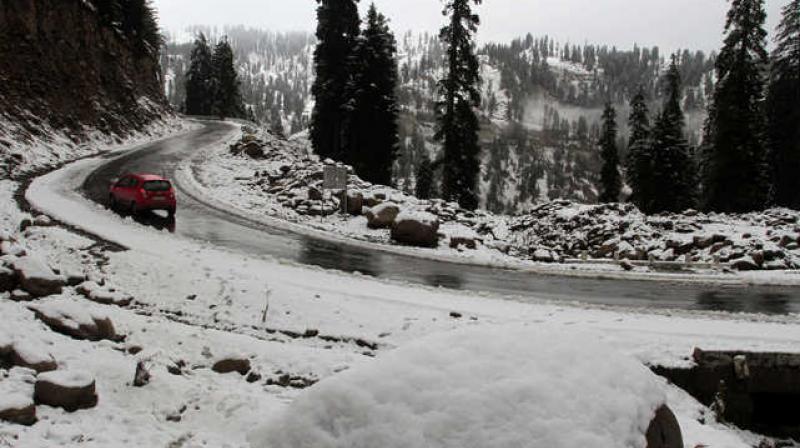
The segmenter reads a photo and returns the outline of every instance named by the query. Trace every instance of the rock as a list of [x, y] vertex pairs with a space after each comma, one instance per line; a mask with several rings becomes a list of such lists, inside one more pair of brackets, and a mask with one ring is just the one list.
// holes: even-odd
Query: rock
[[361, 216], [364, 206], [364, 197], [361, 192], [353, 191], [355, 192], [347, 191], [347, 213], [353, 216]]
[[0, 421], [4, 421], [25, 426], [30, 426], [35, 424], [37, 420], [35, 404], [31, 398], [18, 394], [14, 394], [4, 397], [0, 401]]
[[47, 304], [29, 306], [35, 316], [54, 331], [76, 339], [93, 341], [106, 340], [117, 342], [124, 340], [124, 336], [118, 335], [110, 318], [106, 315], [89, 311], [75, 303], [70, 302], [64, 303], [52, 302]]
[[249, 157], [255, 159], [260, 159], [265, 157], [264, 149], [258, 141], [254, 141], [252, 142], [246, 143], [242, 149], [242, 152]]
[[0, 265], [0, 292], [10, 292], [16, 289], [18, 285], [18, 279], [16, 273], [11, 269]]
[[136, 368], [133, 384], [134, 387], [142, 387], [150, 383], [151, 375], [147, 369], [145, 365], [144, 361], [138, 361]]
[[379, 205], [384, 201], [379, 199], [378, 199], [373, 195], [374, 196], [369, 196], [364, 198], [363, 203], [363, 205], [369, 208], [373, 208]]
[[25, 230], [33, 225], [33, 220], [30, 218], [26, 218], [22, 219], [19, 225], [19, 230], [20, 232], [24, 232]]
[[245, 357], [229, 357], [218, 361], [213, 365], [212, 370], [215, 372], [222, 374], [236, 372], [243, 376], [247, 374], [251, 369], [251, 364], [249, 359]]
[[553, 252], [545, 248], [537, 248], [533, 253], [532, 257], [533, 261], [537, 262], [546, 263], [551, 263], [555, 261], [555, 256], [554, 258]]
[[750, 257], [745, 257], [737, 260], [731, 263], [731, 267], [736, 270], [741, 271], [751, 271], [759, 269], [759, 265]]
[[44, 227], [48, 227], [53, 225], [53, 222], [51, 218], [45, 215], [39, 215], [34, 218], [33, 223], [34, 226]]
[[397, 215], [391, 229], [391, 236], [394, 241], [415, 246], [434, 248], [438, 246], [438, 237], [439, 221], [437, 217], [427, 212], [404, 212]]
[[245, 380], [249, 383], [254, 383], [259, 381], [262, 379], [262, 375], [256, 372], [251, 371], [247, 376]]
[[323, 199], [323, 193], [319, 189], [312, 187], [310, 187], [308, 191], [308, 199], [314, 201], [319, 201]]
[[17, 258], [12, 261], [13, 269], [18, 277], [22, 289], [29, 293], [35, 297], [42, 297], [61, 293], [66, 283], [66, 279], [62, 276], [55, 274], [52, 269], [39, 259], [29, 255]]
[[25, 291], [18, 289], [16, 289], [11, 292], [9, 299], [16, 302], [26, 302], [33, 301], [34, 297], [30, 294]]
[[665, 404], [656, 411], [655, 415], [648, 428], [645, 435], [647, 443], [646, 448], [684, 448], [681, 430], [677, 420], [672, 411]]
[[373, 229], [390, 228], [400, 212], [400, 208], [396, 204], [388, 203], [384, 203], [367, 210], [366, 215], [368, 222], [368, 227]]
[[765, 252], [761, 250], [756, 250], [758, 251], [754, 251], [749, 255], [752, 259], [759, 267], [763, 265], [766, 260]]
[[123, 307], [130, 305], [133, 299], [131, 296], [117, 291], [107, 286], [101, 286], [92, 281], [87, 281], [77, 286], [76, 291], [88, 299], [98, 303]]
[[89, 373], [76, 370], [60, 370], [41, 374], [37, 378], [35, 386], [34, 399], [36, 404], [46, 405], [54, 407], [59, 407], [71, 412], [81, 409], [87, 409], [95, 407], [98, 401], [95, 380]]
[[7, 364], [14, 366], [30, 369], [40, 373], [56, 370], [58, 365], [55, 360], [45, 347], [33, 343], [24, 339], [17, 339], [10, 347], [5, 355], [0, 351], [0, 360], [5, 359]]
[[473, 238], [462, 236], [451, 236], [449, 246], [453, 249], [457, 249], [462, 246], [468, 249], [472, 250], [476, 250], [477, 246], [477, 241]]
[[623, 260], [618, 264], [626, 271], [633, 271], [635, 267], [634, 266], [629, 260]]

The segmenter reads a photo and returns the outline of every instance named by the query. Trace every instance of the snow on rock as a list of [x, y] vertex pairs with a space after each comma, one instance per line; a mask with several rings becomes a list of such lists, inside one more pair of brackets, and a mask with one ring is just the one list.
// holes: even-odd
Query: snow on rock
[[386, 202], [387, 203], [382, 203], [371, 208], [365, 213], [368, 221], [368, 227], [374, 229], [387, 228], [391, 227], [397, 217], [400, 213], [400, 208], [397, 204]]
[[[397, 215], [391, 227], [391, 236], [394, 241], [405, 244], [422, 247], [429, 247], [434, 248], [438, 246], [438, 241], [439, 219], [434, 215], [426, 212], [416, 211], [403, 211]], [[382, 207], [387, 204], [383, 204], [377, 207]]]
[[228, 356], [225, 356], [216, 361], [211, 369], [215, 372], [223, 374], [235, 372], [244, 376], [251, 370], [251, 363], [249, 357], [242, 355], [232, 355]]
[[102, 286], [93, 281], [86, 281], [78, 286], [75, 290], [88, 299], [101, 304], [122, 306], [121, 307], [127, 306], [132, 302], [133, 298], [129, 295], [116, 290], [106, 285]]
[[62, 276], [55, 274], [53, 271], [46, 263], [34, 256], [28, 255], [11, 260], [11, 264], [19, 279], [21, 287], [27, 292], [36, 297], [42, 297], [61, 293], [64, 286], [66, 286], [66, 279]]
[[77, 339], [95, 341], [106, 339], [114, 341], [120, 341], [125, 337], [118, 335], [111, 319], [103, 312], [91, 310], [81, 304], [72, 301], [62, 300], [56, 300], [40, 304], [33, 305], [29, 307], [34, 313], [36, 317], [55, 331]]
[[21, 368], [14, 368], [7, 372], [0, 372], [0, 421], [4, 421], [17, 424], [29, 426], [34, 424], [37, 420], [34, 398], [34, 383], [35, 379], [33, 370]]
[[12, 291], [17, 288], [18, 283], [18, 279], [16, 274], [12, 268], [0, 264], [0, 292], [8, 292]]
[[604, 347], [593, 336], [550, 332], [540, 329], [507, 326], [468, 329], [432, 336], [413, 342], [379, 358], [376, 362], [322, 381], [291, 404], [285, 412], [251, 435], [252, 446], [277, 448], [328, 447], [417, 447], [444, 448], [541, 446], [554, 448], [595, 447], [645, 447], [645, 433], [656, 411], [667, 400], [661, 382], [641, 364]]
[[79, 370], [59, 370], [41, 374], [37, 377], [34, 396], [36, 403], [55, 407], [59, 407], [71, 412], [81, 409], [88, 409], [97, 405], [98, 399], [96, 392], [95, 379], [90, 373]]
[[35, 338], [30, 339], [19, 337], [6, 347], [4, 351], [2, 342], [0, 339], [0, 361], [4, 361], [8, 364], [25, 368], [28, 368], [40, 373], [55, 370], [57, 367], [57, 363], [46, 347]]

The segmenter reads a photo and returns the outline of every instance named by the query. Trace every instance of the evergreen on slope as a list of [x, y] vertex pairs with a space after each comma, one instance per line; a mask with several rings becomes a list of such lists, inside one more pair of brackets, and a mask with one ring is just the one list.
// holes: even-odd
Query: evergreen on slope
[[222, 38], [215, 47], [212, 58], [213, 78], [212, 90], [213, 94], [212, 114], [221, 117], [245, 118], [245, 109], [243, 105], [238, 75], [234, 63], [234, 57], [232, 49], [226, 38]]
[[733, 0], [727, 17], [725, 42], [716, 62], [717, 82], [709, 112], [703, 145], [703, 190], [705, 206], [710, 210], [721, 212], [745, 212], [764, 209], [768, 202], [771, 191], [767, 147], [765, 142], [766, 122], [763, 111], [764, 85], [763, 73], [767, 63], [767, 52], [765, 48], [766, 32], [763, 28], [766, 16], [763, 0]]
[[315, 152], [323, 158], [330, 157], [341, 160], [342, 156], [343, 117], [348, 99], [346, 95], [352, 57], [359, 35], [359, 18], [356, 0], [318, 0], [317, 15], [318, 22], [316, 34], [318, 42], [314, 54], [314, 60], [316, 77], [312, 87], [312, 94], [315, 99], [311, 120], [310, 138]]
[[618, 202], [621, 192], [622, 183], [619, 168], [619, 155], [617, 145], [617, 134], [616, 111], [611, 102], [607, 102], [602, 117], [602, 132], [599, 144], [601, 148], [601, 155], [603, 162], [601, 173], [601, 190], [599, 201], [605, 203]]
[[433, 165], [429, 157], [424, 152], [415, 173], [416, 181], [415, 196], [420, 199], [430, 199], [432, 195], [434, 169], [433, 171]]
[[800, 209], [800, 0], [793, 0], [783, 8], [783, 16], [777, 30], [776, 47], [772, 55], [767, 104], [769, 127], [769, 140], [773, 153], [772, 157], [775, 180], [775, 204]]
[[440, 31], [440, 38], [446, 45], [446, 74], [444, 79], [440, 80], [438, 87], [442, 99], [437, 104], [437, 127], [436, 139], [443, 143], [443, 171], [442, 192], [444, 199], [458, 202], [461, 207], [472, 210], [476, 209], [479, 201], [477, 180], [480, 169], [478, 136], [479, 124], [475, 111], [480, 105], [479, 79], [479, 64], [474, 51], [473, 38], [479, 24], [479, 17], [472, 12], [471, 3], [480, 4], [482, 0], [448, 0], [445, 5], [444, 14], [450, 16], [450, 22]]
[[650, 137], [651, 129], [649, 113], [644, 94], [644, 90], [640, 89], [630, 102], [631, 110], [628, 123], [630, 134], [628, 145], [628, 153], [626, 161], [626, 174], [627, 182], [632, 190], [631, 201], [641, 210], [646, 210], [650, 208], [652, 196], [655, 192], [652, 185], [652, 176], [653, 162]]
[[366, 21], [366, 27], [359, 38], [351, 61], [352, 77], [348, 86], [347, 98], [351, 98], [346, 105], [346, 119], [343, 145], [345, 161], [352, 165], [361, 178], [376, 184], [391, 185], [393, 164], [399, 147], [398, 126], [397, 122], [399, 113], [396, 93], [398, 77], [396, 57], [397, 51], [395, 38], [389, 28], [387, 19], [379, 13], [373, 2], [369, 9]]
[[682, 93], [681, 78], [675, 57], [674, 57], [665, 78], [665, 101], [663, 109], [656, 121], [652, 134], [652, 147], [650, 151], [652, 155], [652, 194], [644, 211], [648, 213], [667, 212], [680, 212], [696, 206], [697, 192], [697, 178], [693, 152], [684, 135], [685, 119], [681, 104]]
[[186, 96], [184, 112], [189, 115], [199, 115], [206, 116], [211, 115], [214, 95], [213, 88], [213, 79], [214, 70], [212, 62], [212, 52], [206, 37], [202, 32], [196, 38], [190, 59], [190, 65], [186, 74]]
[[157, 21], [155, 12], [150, 0], [120, 0], [121, 26], [122, 30], [129, 38], [134, 39], [140, 51], [156, 55], [163, 42]]

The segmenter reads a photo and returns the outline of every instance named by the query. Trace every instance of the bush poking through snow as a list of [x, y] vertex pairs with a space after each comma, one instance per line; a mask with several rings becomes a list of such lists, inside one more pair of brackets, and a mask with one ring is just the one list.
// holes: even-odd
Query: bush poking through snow
[[252, 446], [276, 448], [423, 447], [433, 448], [534, 447], [563, 448], [588, 447], [646, 447], [645, 433], [656, 411], [666, 400], [660, 381], [640, 363], [609, 350], [591, 336], [550, 332], [540, 329], [507, 326], [461, 330], [418, 340], [385, 355], [374, 362], [324, 380], [292, 403], [282, 415], [251, 435]]

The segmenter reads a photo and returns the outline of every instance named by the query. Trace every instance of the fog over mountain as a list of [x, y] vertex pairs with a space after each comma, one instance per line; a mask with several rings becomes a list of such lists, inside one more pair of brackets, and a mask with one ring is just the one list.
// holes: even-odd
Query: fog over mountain
[[[729, 5], [726, 0], [597, 0], [589, 2], [582, 0], [487, 0], [477, 9], [483, 21], [478, 38], [483, 41], [505, 42], [529, 32], [539, 35], [549, 35], [561, 41], [580, 43], [587, 41], [627, 47], [635, 43], [648, 46], [657, 45], [666, 50], [689, 48], [709, 51], [720, 47], [725, 15]], [[231, 0], [224, 2], [212, 0], [154, 0], [163, 27], [171, 32], [181, 31], [185, 26], [197, 24], [222, 25], [239, 24], [281, 31], [292, 30], [313, 31], [315, 24], [315, 2], [311, 0], [296, 1], [274, 0]], [[391, 19], [395, 30], [435, 31], [442, 25], [441, 4], [438, 0], [375, 0], [376, 5]], [[767, 0], [768, 29], [773, 29], [778, 19], [782, 1]], [[362, 11], [369, 5], [369, 1], [361, 1]]]

